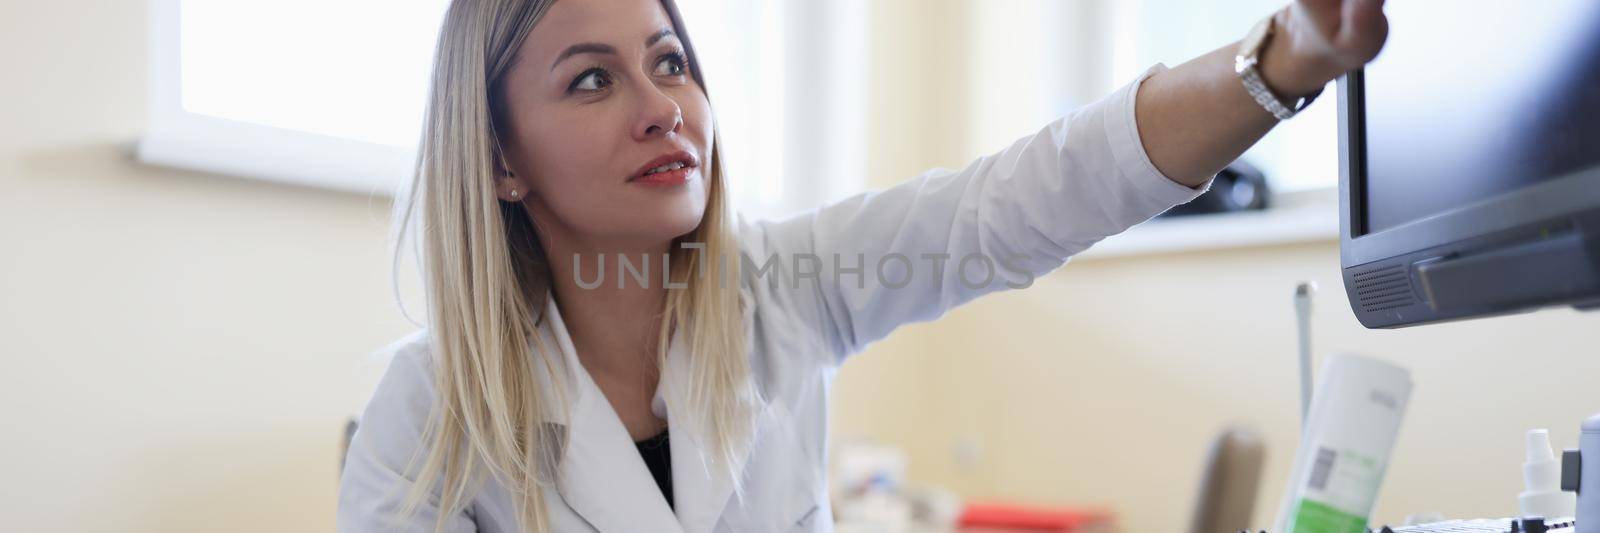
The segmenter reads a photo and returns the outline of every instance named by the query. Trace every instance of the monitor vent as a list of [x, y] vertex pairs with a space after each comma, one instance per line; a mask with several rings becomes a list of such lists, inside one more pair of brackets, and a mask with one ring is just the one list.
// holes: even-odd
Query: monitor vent
[[1407, 268], [1403, 265], [1393, 265], [1355, 273], [1353, 277], [1357, 299], [1363, 311], [1374, 312], [1409, 306], [1415, 303]]

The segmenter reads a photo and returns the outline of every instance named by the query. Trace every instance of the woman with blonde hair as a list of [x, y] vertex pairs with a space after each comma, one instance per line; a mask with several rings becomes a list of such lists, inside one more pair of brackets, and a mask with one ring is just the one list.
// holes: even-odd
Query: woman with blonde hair
[[453, 0], [439, 38], [421, 153], [399, 226], [418, 244], [427, 298], [427, 328], [396, 344], [391, 362], [354, 436], [341, 483], [338, 524], [340, 531], [743, 532], [832, 530], [824, 476], [827, 389], [841, 360], [905, 323], [926, 320], [991, 291], [1026, 286], [1094, 243], [1199, 195], [1216, 172], [1313, 98], [1325, 83], [1375, 57], [1387, 34], [1381, 0], [1299, 0], [1264, 20], [1251, 37], [1169, 70], [1158, 65], [1124, 88], [961, 170], [929, 172], [901, 185], [778, 222], [747, 223], [732, 217], [714, 122], [689, 36], [672, 0]]

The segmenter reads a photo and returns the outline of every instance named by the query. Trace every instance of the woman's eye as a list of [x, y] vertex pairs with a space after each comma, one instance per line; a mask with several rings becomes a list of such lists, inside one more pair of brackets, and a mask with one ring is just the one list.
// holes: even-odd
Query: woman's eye
[[662, 57], [657, 66], [655, 74], [661, 76], [681, 76], [685, 74], [687, 69], [687, 63], [683, 55], [675, 52]]
[[601, 90], [610, 85], [610, 81], [605, 71], [598, 68], [593, 68], [579, 75], [568, 88], [568, 92], [591, 92]]

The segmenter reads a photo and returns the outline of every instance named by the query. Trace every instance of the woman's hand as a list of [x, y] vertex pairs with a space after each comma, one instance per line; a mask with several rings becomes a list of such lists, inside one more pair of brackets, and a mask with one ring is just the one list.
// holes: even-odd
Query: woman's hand
[[1268, 45], [1262, 56], [1263, 77], [1268, 84], [1283, 97], [1292, 99], [1308, 95], [1347, 72], [1361, 67], [1378, 55], [1388, 35], [1388, 22], [1383, 12], [1384, 0], [1297, 0], [1275, 15], [1279, 33]]
[[[1240, 45], [1237, 41], [1149, 79], [1139, 89], [1136, 108], [1139, 135], [1153, 164], [1174, 182], [1194, 187], [1211, 178], [1267, 133], [1279, 121], [1250, 96], [1235, 71], [1234, 60]], [[1262, 79], [1280, 98], [1293, 99], [1310, 95], [1338, 77], [1375, 59], [1387, 38], [1389, 24], [1383, 13], [1384, 0], [1297, 0], [1274, 15], [1277, 29], [1260, 56]]]

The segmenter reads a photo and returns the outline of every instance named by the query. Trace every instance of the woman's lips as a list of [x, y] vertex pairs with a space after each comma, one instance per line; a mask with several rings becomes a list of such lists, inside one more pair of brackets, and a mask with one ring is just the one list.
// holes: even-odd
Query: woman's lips
[[[686, 150], [677, 150], [659, 156], [640, 166], [628, 181], [632, 183], [639, 183], [649, 185], [680, 185], [687, 182], [692, 170], [699, 167], [699, 159], [693, 154]], [[659, 172], [652, 172], [659, 169], [670, 169]]]
[[682, 185], [688, 183], [691, 173], [698, 168], [694, 166], [686, 166], [673, 170], [649, 174], [637, 177], [630, 181], [630, 183], [651, 186], [671, 186]]

